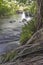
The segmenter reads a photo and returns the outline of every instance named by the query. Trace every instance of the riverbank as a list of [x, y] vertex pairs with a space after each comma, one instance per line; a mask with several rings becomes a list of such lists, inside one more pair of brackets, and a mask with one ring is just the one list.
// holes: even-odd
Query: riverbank
[[[42, 64], [43, 64], [43, 33], [42, 35], [43, 31], [43, 28], [39, 30], [29, 39], [31, 40], [27, 40], [29, 41], [24, 45], [23, 45], [12, 51], [6, 54], [6, 56], [3, 55], [3, 57], [2, 55], [3, 61], [1, 65], [13, 65], [11, 64], [16, 65], [28, 65], [26, 64], [30, 65], [34, 65], [37, 64], [35, 65]], [[37, 34], [38, 34], [38, 35], [37, 36]]]

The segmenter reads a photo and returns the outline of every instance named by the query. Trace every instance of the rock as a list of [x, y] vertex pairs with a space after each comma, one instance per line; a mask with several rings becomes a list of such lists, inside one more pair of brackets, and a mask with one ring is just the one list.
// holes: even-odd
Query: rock
[[22, 22], [26, 22], [24, 21], [28, 22], [26, 21], [28, 20], [24, 19], [23, 18]]
[[29, 12], [25, 12], [25, 17], [33, 17], [33, 14]]
[[28, 17], [29, 16], [29, 12], [25, 12], [25, 16]]
[[17, 10], [16, 13], [18, 14], [22, 14], [24, 12], [20, 10]]
[[9, 22], [12, 23], [12, 21]]
[[15, 20], [11, 21], [9, 21], [10, 23], [17, 22]]

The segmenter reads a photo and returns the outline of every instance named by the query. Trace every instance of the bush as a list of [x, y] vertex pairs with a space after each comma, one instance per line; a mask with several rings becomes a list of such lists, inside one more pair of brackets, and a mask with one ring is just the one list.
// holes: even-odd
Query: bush
[[21, 44], [25, 44], [27, 41], [28, 40], [30, 39], [33, 34], [34, 34], [36, 30], [35, 24], [35, 22], [36, 24], [35, 19], [32, 20], [25, 25], [22, 29], [22, 31], [20, 39]]
[[15, 1], [10, 1], [10, 2], [6, 0], [4, 1], [5, 0], [1, 1], [0, 2], [0, 17], [3, 16], [8, 16], [16, 13], [16, 12], [19, 8], [17, 1], [15, 4]]

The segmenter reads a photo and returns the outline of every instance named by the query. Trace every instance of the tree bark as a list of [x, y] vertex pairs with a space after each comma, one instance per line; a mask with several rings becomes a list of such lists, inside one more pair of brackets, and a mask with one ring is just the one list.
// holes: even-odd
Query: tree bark
[[43, 23], [43, 0], [37, 0], [37, 23], [36, 27], [37, 25], [37, 29], [38, 31], [41, 27], [42, 29]]

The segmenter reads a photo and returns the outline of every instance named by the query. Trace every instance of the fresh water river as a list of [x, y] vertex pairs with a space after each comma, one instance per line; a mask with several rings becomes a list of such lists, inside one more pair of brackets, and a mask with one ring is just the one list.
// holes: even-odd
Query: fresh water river
[[[22, 31], [21, 28], [22, 30], [22, 25], [23, 27], [25, 22], [26, 25], [27, 21], [31, 20], [31, 17], [28, 16], [26, 19], [24, 11], [22, 14], [14, 15], [8, 18], [0, 19], [0, 54], [1, 54], [14, 49], [18, 47], [20, 44], [19, 39], [20, 41], [20, 35]], [[24, 22], [23, 22], [21, 21], [24, 19], [28, 20]]]

